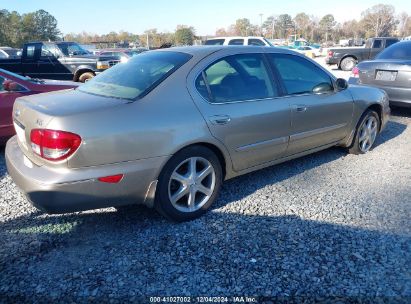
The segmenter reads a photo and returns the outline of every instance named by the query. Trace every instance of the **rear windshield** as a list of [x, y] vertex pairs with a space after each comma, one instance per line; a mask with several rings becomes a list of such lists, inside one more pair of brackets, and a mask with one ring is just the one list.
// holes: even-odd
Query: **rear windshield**
[[377, 59], [392, 59], [407, 60], [411, 60], [411, 42], [401, 42], [392, 45], [386, 49], [377, 56]]
[[225, 40], [226, 39], [213, 39], [205, 41], [204, 45], [223, 45]]
[[120, 63], [95, 77], [77, 89], [83, 92], [102, 96], [133, 100], [143, 96], [174, 72], [192, 57], [187, 54], [176, 52], [147, 52], [131, 58], [127, 63]]

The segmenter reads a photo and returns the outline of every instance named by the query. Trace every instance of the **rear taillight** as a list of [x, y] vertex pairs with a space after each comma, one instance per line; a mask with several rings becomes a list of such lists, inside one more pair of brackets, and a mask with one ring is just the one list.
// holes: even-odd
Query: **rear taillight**
[[358, 78], [359, 76], [359, 69], [357, 66], [353, 68], [351, 73], [351, 77], [355, 77]]
[[334, 51], [328, 51], [328, 52], [327, 56], [330, 57], [332, 57], [334, 55], [333, 52]]
[[69, 132], [53, 130], [45, 129], [33, 129], [30, 135], [31, 145], [33, 152], [45, 159], [52, 161], [56, 161], [63, 160], [67, 158], [71, 155], [77, 150], [81, 143], [81, 137], [75, 134]]

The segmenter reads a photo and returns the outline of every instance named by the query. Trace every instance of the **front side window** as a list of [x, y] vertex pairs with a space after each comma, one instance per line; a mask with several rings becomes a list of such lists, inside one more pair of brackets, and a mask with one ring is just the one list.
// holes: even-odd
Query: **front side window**
[[58, 57], [59, 55], [59, 51], [57, 47], [53, 45], [47, 44], [43, 44], [41, 47], [41, 57]]
[[205, 41], [204, 45], [223, 45], [225, 40], [223, 39], [213, 39]]
[[143, 96], [147, 93], [189, 60], [191, 56], [185, 53], [171, 52], [151, 52], [143, 53], [130, 59], [127, 64], [118, 64], [93, 78], [77, 89], [83, 92], [108, 97], [127, 99], [133, 100]]
[[385, 48], [386, 46], [386, 48], [394, 44], [395, 43], [399, 41], [396, 39], [387, 39], [386, 42]]
[[269, 98], [278, 96], [278, 91], [273, 85], [261, 54], [243, 54], [239, 55], [229, 56], [219, 60], [208, 67], [203, 72], [196, 80], [196, 87], [199, 93], [208, 101], [214, 103], [221, 103], [237, 101], [253, 100]]
[[299, 56], [284, 54], [269, 54], [270, 59], [277, 70], [286, 90], [288, 95], [304, 94], [311, 93], [324, 93], [334, 91], [333, 83], [329, 75], [323, 71], [313, 63]]
[[5, 80], [5, 78], [1, 76], [0, 77], [0, 92], [3, 92], [4, 91], [4, 87], [3, 84]]
[[80, 44], [69, 42], [61, 42], [63, 43], [58, 43], [57, 45], [60, 50], [65, 56], [82, 55], [89, 55], [90, 53], [79, 45]]
[[244, 45], [244, 39], [233, 39], [229, 41], [228, 45]]
[[378, 55], [376, 59], [390, 59], [407, 60], [411, 60], [411, 41], [406, 41], [408, 42], [401, 42], [394, 44], [388, 48], [387, 48], [382, 52]]
[[249, 39], [248, 41], [248, 45], [259, 46], [265, 46], [265, 43], [262, 41], [258, 39]]

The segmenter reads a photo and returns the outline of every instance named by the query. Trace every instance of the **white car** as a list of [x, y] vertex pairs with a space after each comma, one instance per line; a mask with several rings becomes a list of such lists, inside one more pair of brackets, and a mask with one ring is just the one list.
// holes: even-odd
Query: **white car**
[[240, 36], [236, 37], [222, 37], [210, 38], [205, 41], [204, 45], [243, 45], [264, 46], [273, 47], [273, 46], [268, 40], [263, 37], [259, 37], [255, 36], [243, 37]]
[[320, 48], [316, 48], [309, 46], [302, 46], [294, 50], [305, 55], [308, 57], [312, 58], [322, 56], [322, 49]]

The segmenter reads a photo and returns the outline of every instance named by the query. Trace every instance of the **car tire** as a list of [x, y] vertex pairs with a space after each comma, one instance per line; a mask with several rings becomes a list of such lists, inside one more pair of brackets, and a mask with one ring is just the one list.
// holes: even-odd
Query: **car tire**
[[82, 83], [83, 83], [87, 81], [95, 76], [92, 72], [86, 72], [84, 73], [83, 73], [79, 76], [78, 81]]
[[356, 64], [356, 60], [352, 57], [347, 57], [343, 59], [340, 64], [340, 68], [344, 71], [350, 71], [354, 68]]
[[360, 119], [356, 129], [354, 138], [352, 143], [348, 150], [349, 153], [358, 155], [367, 153], [372, 147], [375, 142], [376, 137], [378, 134], [380, 127], [380, 120], [379, 116], [375, 111], [371, 110], [367, 110]]
[[181, 222], [196, 219], [205, 213], [213, 203], [218, 195], [222, 182], [222, 169], [219, 159], [213, 151], [203, 146], [192, 146], [182, 150], [177, 153], [167, 162], [159, 176], [155, 199], [155, 208], [163, 215], [172, 221]]

